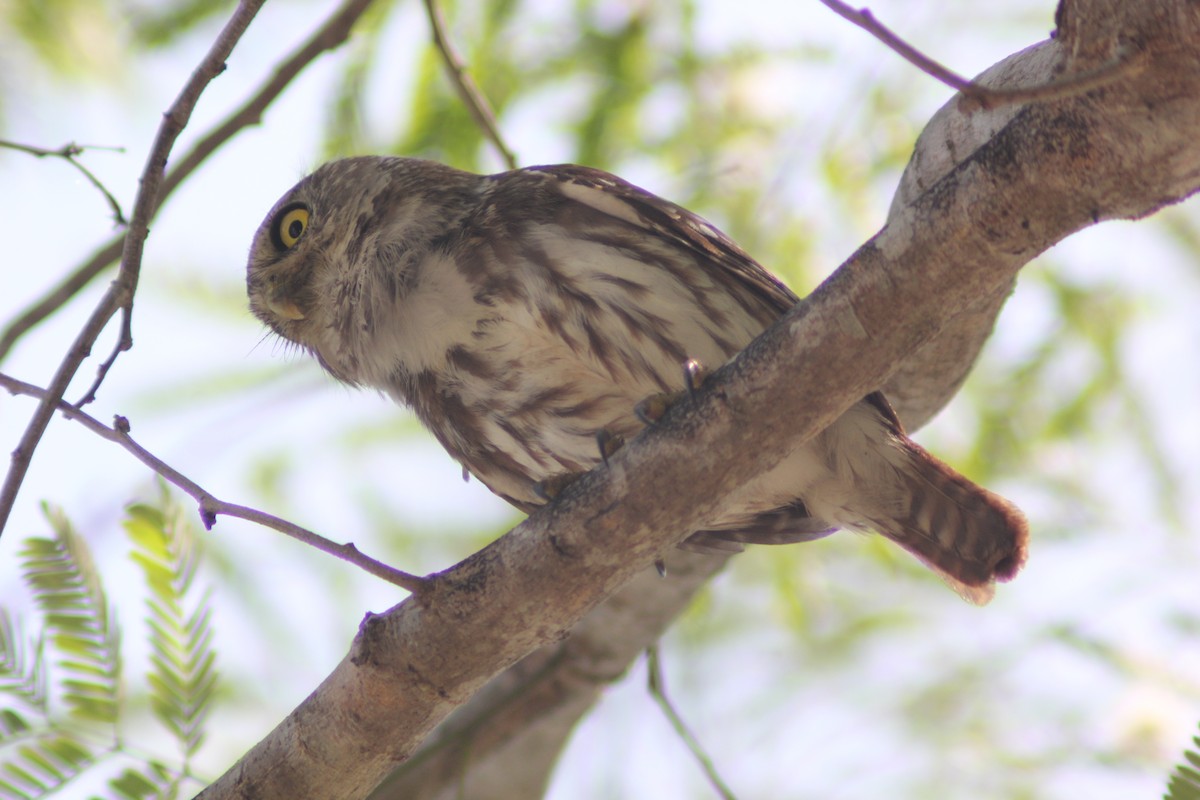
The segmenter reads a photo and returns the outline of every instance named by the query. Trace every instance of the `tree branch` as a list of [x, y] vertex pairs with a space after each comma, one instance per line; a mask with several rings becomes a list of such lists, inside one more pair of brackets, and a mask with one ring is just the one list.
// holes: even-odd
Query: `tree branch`
[[648, 690], [668, 720], [676, 734], [692, 754], [715, 792], [723, 800], [736, 800], [735, 794], [723, 780], [710, 757], [690, 730], [666, 694], [665, 681], [662, 671], [658, 645], [652, 645], [647, 652]]
[[122, 330], [116, 348], [100, 367], [96, 378], [79, 405], [90, 402], [118, 354], [132, 345], [130, 318], [140, 265], [141, 253], [149, 222], [167, 196], [213, 152], [243, 128], [260, 121], [262, 112], [301, 70], [323, 52], [339, 45], [373, 0], [346, 0], [310, 39], [281, 64], [263, 87], [244, 105], [196, 145], [167, 177], [162, 178], [167, 156], [204, 87], [222, 71], [227, 57], [264, 0], [244, 0], [164, 118], [143, 174], [129, 231], [104, 247], [79, 270], [9, 326], [0, 340], [0, 359], [17, 338], [62, 305], [110, 262], [119, 248], [123, 262], [116, 279], [73, 344], [47, 389], [48, 397], [40, 403], [12, 457], [8, 473], [0, 492], [0, 531], [1, 535], [35, 450], [59, 400], [105, 326], [118, 309], [123, 310]]
[[965, 113], [980, 109], [993, 109], [1001, 106], [1068, 98], [1109, 84], [1142, 66], [1135, 52], [1120, 48], [1114, 56], [1101, 65], [1060, 78], [1048, 78], [1040, 83], [1023, 87], [1003, 88], [981, 85], [954, 72], [911, 45], [882, 23], [866, 8], [856, 10], [840, 0], [819, 0], [826, 6], [842, 17], [870, 33], [896, 53], [925, 73], [962, 94], [960, 110]]
[[[506, 800], [539, 796], [572, 729], [600, 695], [601, 687], [563, 676], [602, 674], [592, 653], [619, 651], [624, 669], [657, 640], [689, 602], [678, 598], [668, 606], [655, 588], [662, 584], [638, 579], [593, 612], [571, 634], [598, 637], [596, 644], [562, 650], [554, 645], [541, 649], [497, 678], [449, 719], [371, 800], [453, 800], [460, 789], [475, 800]], [[959, 314], [922, 347], [905, 357], [883, 389], [910, 431], [920, 427], [937, 413], [960, 388], [1013, 286], [1013, 281]], [[953, 98], [928, 123], [919, 138], [889, 212], [889, 225], [925, 192], [1009, 124], [1020, 109], [1012, 106], [966, 115]], [[1062, 70], [1062, 48], [1049, 42], [1001, 61], [975, 79], [990, 86], [1032, 85]], [[560, 688], [552, 703], [535, 690], [517, 693], [547, 660], [555, 666], [544, 682]], [[595, 631], [594, 618], [622, 617], [608, 634]], [[488, 713], [499, 695], [506, 698], [508, 712], [496, 720]], [[688, 584], [687, 599], [705, 583], [699, 580]], [[668, 583], [681, 577], [673, 562], [668, 571]], [[523, 721], [521, 725], [509, 724], [504, 716]], [[633, 623], [653, 619], [653, 626]]]
[[441, 575], [420, 604], [409, 602], [365, 620], [348, 656], [309, 698], [229, 772], [205, 791], [201, 797], [359, 797], [411, 754], [430, 730], [494, 676], [538, 647], [550, 646], [603, 600], [717, 513], [723, 498], [824, 427], [858, 399], [887, 380], [901, 362], [984, 301], [1004, 294], [1022, 265], [1059, 240], [1101, 219], [1142, 217], [1200, 188], [1200, 67], [1193, 56], [1200, 46], [1200, 10], [1182, 0], [1145, 4], [1082, 0], [1067, 11], [1071, 34], [1042, 46], [1070, 70], [1087, 70], [1108, 58], [1117, 39], [1141, 42], [1147, 62], [1100, 91], [1019, 109], [998, 131], [892, 216], [886, 226], [807, 299], [661, 421], [508, 535]]
[[[127, 418], [117, 415], [111, 428], [73, 405], [59, 399], [55, 408], [67, 418], [79, 423], [98, 436], [120, 445], [153, 471], [197, 501], [202, 522], [210, 530], [219, 516], [235, 517], [273, 529], [301, 542], [352, 564], [375, 576], [414, 593], [426, 587], [426, 581], [420, 577], [397, 570], [360, 552], [353, 543], [339, 544], [281, 518], [252, 508], [223, 501], [143, 447], [130, 436], [131, 427]], [[14, 395], [22, 395], [43, 400], [49, 396], [46, 390], [0, 372], [0, 385]]]
[[436, 0], [423, 0], [436, 48], [441, 56], [447, 72], [461, 99], [478, 126], [497, 151], [509, 170], [517, 168], [519, 161], [503, 139], [490, 104], [469, 73], [465, 63], [454, 47], [448, 36], [444, 19]]
[[11, 149], [26, 153], [38, 158], [53, 157], [61, 158], [77, 170], [103, 195], [113, 215], [115, 225], [123, 227], [128, 223], [117, 200], [107, 188], [89, 169], [75, 158], [88, 149], [99, 149], [123, 152], [125, 148], [78, 145], [72, 142], [55, 149], [49, 149], [31, 146], [0, 139], [0, 147]]
[[[200, 95], [209, 83], [224, 70], [226, 59], [262, 5], [263, 0], [241, 0], [231, 18], [165, 115], [152, 146], [142, 175], [128, 231], [124, 238], [121, 266], [116, 277], [63, 359], [11, 457], [10, 467], [0, 491], [0, 532], [4, 529], [35, 450], [58, 404], [83, 361], [112, 316], [120, 309], [125, 316], [118, 352], [133, 346], [129, 334], [129, 319], [141, 265], [142, 252], [150, 218], [156, 208], [168, 154], [185, 126]], [[102, 368], [101, 380], [117, 351]], [[93, 396], [97, 383], [88, 394]]]
[[[375, 0], [346, 0], [326, 20], [308, 40], [282, 60], [274, 69], [271, 75], [250, 97], [245, 103], [207, 133], [181, 158], [176, 161], [163, 181], [155, 211], [210, 156], [243, 129], [259, 124], [265, 111], [303, 70], [323, 53], [337, 48], [348, 39], [350, 30]], [[11, 322], [0, 336], [0, 362], [19, 339], [61, 307], [119, 257], [125, 244], [123, 234], [104, 244], [94, 255], [68, 275], [65, 279], [28, 307]]]

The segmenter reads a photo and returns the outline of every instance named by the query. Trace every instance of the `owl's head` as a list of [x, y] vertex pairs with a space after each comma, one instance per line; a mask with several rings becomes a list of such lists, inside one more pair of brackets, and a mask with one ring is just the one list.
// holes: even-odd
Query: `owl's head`
[[420, 265], [478, 201], [483, 178], [432, 162], [406, 158], [367, 156], [329, 162], [299, 182], [276, 203], [254, 235], [247, 267], [247, 286], [251, 312], [277, 334], [311, 352], [335, 376], [350, 383], [371, 382], [360, 375], [361, 354], [375, 330], [377, 320], [398, 304], [418, 278]]

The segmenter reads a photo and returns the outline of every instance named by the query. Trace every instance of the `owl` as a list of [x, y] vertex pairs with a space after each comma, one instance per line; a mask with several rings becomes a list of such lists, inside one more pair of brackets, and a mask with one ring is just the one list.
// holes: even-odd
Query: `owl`
[[[632, 438], [685, 388], [686, 364], [722, 365], [799, 301], [796, 295], [715, 227], [683, 208], [600, 170], [570, 165], [532, 167], [482, 176], [421, 159], [359, 156], [325, 164], [284, 194], [255, 233], [246, 270], [250, 309], [270, 330], [312, 355], [331, 376], [349, 385], [376, 388], [412, 410], [452, 457], [497, 495], [527, 513], [545, 504], [555, 488], [599, 464], [615, 444]], [[809, 541], [839, 529], [879, 533], [918, 557], [973, 603], [990, 600], [995, 581], [1012, 579], [1026, 559], [1027, 525], [1015, 507], [960, 475], [909, 439], [885, 397], [876, 391], [859, 401], [832, 424], [747, 485], [682, 545], [698, 549], [739, 549], [744, 543], [779, 544]]]

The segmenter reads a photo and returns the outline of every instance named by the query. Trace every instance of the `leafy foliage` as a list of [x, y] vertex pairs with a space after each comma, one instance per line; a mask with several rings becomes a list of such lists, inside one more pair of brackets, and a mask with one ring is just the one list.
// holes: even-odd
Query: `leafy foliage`
[[100, 577], [84, 540], [77, 535], [61, 511], [48, 507], [44, 510], [54, 532], [54, 538], [28, 538], [21, 553], [25, 578], [43, 615], [44, 627], [49, 643], [62, 657], [56, 664], [62, 674], [63, 697], [72, 716], [80, 720], [112, 724], [117, 720], [120, 689], [120, 630], [113, 619]]
[[1193, 738], [1194, 749], [1185, 750], [1184, 757], [1186, 763], [1182, 763], [1177, 766], [1169, 782], [1165, 800], [1200, 800], [1200, 735]]
[[147, 621], [153, 654], [148, 680], [151, 687], [151, 703], [156, 716], [175, 735], [186, 757], [192, 756], [203, 742], [203, 727], [217, 678], [214, 667], [215, 653], [212, 648], [211, 608], [206, 593], [197, 601], [189, 602], [199, 560], [191, 530], [181, 519], [176, 508], [169, 513], [159, 508], [140, 504], [129, 507], [125, 527], [136, 547], [133, 558], [143, 569], [150, 597], [146, 600], [150, 615]]
[[164, 491], [159, 505], [130, 505], [125, 527], [135, 548], [133, 558], [142, 568], [147, 587], [150, 705], [154, 715], [178, 742], [183, 764], [175, 769], [153, 758], [130, 756], [118, 730], [131, 717], [122, 696], [123, 675], [120, 629], [88, 547], [60, 509], [44, 508], [53, 536], [27, 538], [21, 552], [23, 573], [42, 618], [39, 639], [28, 641], [9, 612], [0, 608], [0, 701], [10, 705], [0, 706], [0, 796], [27, 798], [44, 796], [118, 757], [136, 760], [107, 782], [113, 797], [132, 799], [177, 797], [181, 781], [190, 776], [189, 761], [203, 743], [205, 722], [217, 680], [207, 593], [197, 596], [194, 586], [199, 560], [191, 529], [181, 521], [178, 509]]

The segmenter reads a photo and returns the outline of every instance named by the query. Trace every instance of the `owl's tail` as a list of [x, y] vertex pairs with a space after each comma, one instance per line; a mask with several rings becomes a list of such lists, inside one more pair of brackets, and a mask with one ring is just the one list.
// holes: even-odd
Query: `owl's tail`
[[982, 605], [992, 598], [995, 582], [1013, 579], [1026, 560], [1029, 532], [1023, 515], [1011, 503], [968, 480], [908, 438], [895, 414], [882, 395], [875, 393], [864, 399], [776, 469], [777, 473], [797, 480], [799, 497], [775, 509], [755, 512], [749, 519], [735, 515], [712, 529], [698, 532], [684, 543], [686, 548], [700, 551], [739, 550], [742, 544], [784, 544], [817, 539], [839, 528], [878, 532], [918, 557], [967, 600]]
[[869, 526], [915, 555], [941, 575], [961, 596], [976, 604], [984, 604], [992, 598], [995, 581], [1007, 581], [1015, 576], [1027, 558], [1028, 526], [1021, 512], [1006, 500], [975, 484], [902, 435], [893, 440], [900, 462], [895, 473], [897, 495], [889, 502], [868, 504], [875, 507], [866, 521]]

